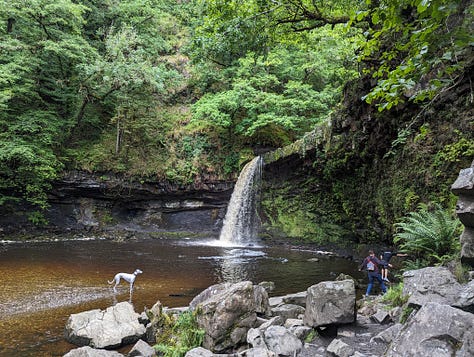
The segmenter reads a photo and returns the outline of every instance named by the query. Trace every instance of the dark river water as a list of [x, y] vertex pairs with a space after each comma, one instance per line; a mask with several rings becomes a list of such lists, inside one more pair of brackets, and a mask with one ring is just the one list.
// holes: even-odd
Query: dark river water
[[142, 312], [145, 306], [150, 307], [158, 300], [166, 307], [186, 306], [193, 297], [212, 284], [248, 280], [257, 283], [264, 281], [273, 281], [276, 287], [273, 296], [302, 291], [321, 281], [332, 280], [341, 272], [361, 278], [361, 273], [357, 272], [357, 263], [346, 259], [322, 256], [311, 250], [290, 248], [282, 246], [221, 247], [218, 241], [191, 240], [155, 240], [116, 242], [105, 240], [96, 240], [26, 243], [0, 243], [0, 275], [2, 288], [0, 292], [0, 356], [61, 356], [74, 347], [63, 339], [64, 326], [70, 314], [97, 308], [103, 309], [117, 302], [129, 300], [128, 283], [121, 282], [116, 295], [108, 282], [119, 272], [132, 273], [137, 267], [144, 272], [137, 277], [132, 302], [137, 312]]

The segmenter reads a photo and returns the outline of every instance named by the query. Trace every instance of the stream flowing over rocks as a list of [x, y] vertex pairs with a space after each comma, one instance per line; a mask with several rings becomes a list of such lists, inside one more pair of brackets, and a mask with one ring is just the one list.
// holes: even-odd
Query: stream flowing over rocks
[[194, 298], [188, 307], [173, 309], [163, 308], [160, 302], [142, 314], [135, 313], [131, 304], [127, 302], [120, 303], [104, 311], [96, 310], [71, 315], [66, 326], [67, 339], [81, 347], [70, 351], [65, 356], [69, 357], [88, 356], [121, 356], [118, 352], [106, 350], [138, 341], [126, 356], [157, 356], [152, 346], [155, 342], [155, 337], [162, 332], [160, 324], [162, 314], [177, 314], [190, 310], [196, 312], [198, 326], [206, 331], [203, 345], [187, 352], [185, 357], [268, 357], [283, 356], [316, 357], [324, 356], [353, 357], [389, 356], [393, 357], [428, 356], [438, 357], [449, 356], [466, 357], [474, 355], [474, 279], [466, 284], [458, 284], [449, 269], [440, 266], [405, 272], [403, 276], [404, 289], [403, 294], [409, 297], [404, 306], [390, 307], [378, 296], [373, 296], [357, 301], [353, 280], [344, 276], [332, 281], [327, 281], [311, 286], [305, 291], [289, 295], [269, 298], [265, 285], [255, 285], [249, 281], [234, 283], [224, 283], [211, 286]]

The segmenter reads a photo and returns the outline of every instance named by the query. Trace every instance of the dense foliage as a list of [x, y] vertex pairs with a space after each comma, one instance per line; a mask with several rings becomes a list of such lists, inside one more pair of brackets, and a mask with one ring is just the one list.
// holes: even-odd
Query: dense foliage
[[[330, 122], [330, 144], [325, 143], [306, 152], [283, 182], [272, 181], [264, 190], [263, 210], [269, 217], [271, 228], [280, 230], [286, 235], [319, 241], [348, 241], [347, 232], [351, 232], [355, 240], [366, 242], [390, 241], [394, 232], [393, 223], [415, 209], [420, 203], [437, 202], [452, 212], [457, 198], [449, 190], [461, 168], [470, 166], [474, 155], [474, 133], [472, 88], [473, 48], [473, 3], [461, 1], [374, 1], [367, 4], [352, 16], [353, 25], [363, 29], [365, 39], [359, 51], [362, 78], [346, 84], [344, 106], [337, 111]], [[421, 45], [422, 38], [430, 53], [414, 58], [415, 48]], [[414, 82], [414, 87], [410, 88], [391, 84], [403, 80]], [[455, 49], [456, 58], [449, 59], [445, 53]], [[302, 142], [293, 153], [293, 158], [306, 145]], [[432, 12], [438, 12], [435, 17], [426, 17]], [[393, 31], [395, 22], [399, 31]], [[338, 226], [344, 229], [333, 229]]]
[[354, 19], [369, 22], [369, 27], [366, 33], [367, 40], [361, 48], [361, 60], [367, 63], [365, 71], [377, 79], [377, 83], [365, 98], [369, 103], [374, 103], [380, 110], [389, 109], [407, 100], [418, 102], [429, 100], [459, 83], [464, 75], [463, 69], [472, 61], [473, 32], [472, 17], [473, 8], [468, 1], [436, 0], [400, 0], [378, 1], [366, 0], [369, 9], [357, 13]]
[[[1, 114], [0, 163], [2, 171], [0, 182], [0, 203], [24, 199], [39, 207], [46, 207], [46, 195], [51, 183], [63, 169], [77, 168], [93, 171], [112, 171], [184, 182], [235, 175], [241, 163], [252, 155], [247, 149], [257, 145], [282, 145], [295, 139], [327, 115], [337, 102], [344, 81], [354, 76], [352, 56], [353, 41], [346, 39], [341, 28], [306, 34], [297, 37], [277, 35], [268, 25], [269, 18], [256, 17], [251, 11], [260, 11], [258, 3], [243, 2], [235, 12], [236, 3], [192, 2], [178, 3], [164, 0], [88, 1], [61, 0], [53, 3], [43, 0], [3, 1], [0, 12]], [[261, 41], [253, 35], [255, 27], [232, 32], [245, 37], [241, 42], [227, 34], [222, 38], [222, 28], [232, 29], [235, 22], [248, 21], [247, 15], [256, 19], [261, 29], [268, 28]], [[188, 106], [198, 98], [191, 114]], [[285, 13], [281, 7], [277, 17]]]
[[238, 141], [242, 138], [249, 144], [255, 143], [277, 147], [288, 144], [301, 136], [327, 117], [339, 100], [342, 87], [346, 80], [355, 77], [355, 71], [344, 67], [344, 63], [349, 61], [353, 47], [351, 41], [345, 38], [342, 33], [325, 28], [317, 33], [306, 35], [306, 43], [280, 44], [276, 45], [263, 56], [250, 52], [240, 58], [232, 65], [222, 69], [222, 75], [215, 90], [210, 90], [193, 105], [193, 124], [215, 132], [221, 140]]
[[121, 149], [124, 131], [157, 104], [156, 97], [166, 95], [169, 83], [178, 78], [177, 71], [160, 57], [169, 49], [164, 38], [172, 27], [170, 16], [160, 9], [161, 1], [82, 2], [78, 4], [69, 0], [51, 2], [43, 0], [0, 1], [1, 39], [0, 57], [1, 69], [0, 97], [1, 109], [0, 165], [2, 173], [0, 181], [0, 203], [22, 198], [42, 208], [46, 203], [45, 193], [61, 169], [70, 162], [67, 156], [72, 153], [66, 149], [85, 141], [87, 148], [103, 134], [102, 130], [111, 123], [116, 124], [115, 137], [115, 154]]

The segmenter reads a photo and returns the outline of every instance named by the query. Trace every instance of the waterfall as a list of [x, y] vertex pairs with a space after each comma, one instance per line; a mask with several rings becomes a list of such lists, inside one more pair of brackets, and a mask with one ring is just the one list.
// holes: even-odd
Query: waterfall
[[260, 188], [263, 160], [259, 155], [244, 166], [240, 174], [236, 183], [228, 206], [220, 236], [220, 241], [224, 243], [229, 244], [252, 242], [256, 237], [258, 225], [258, 216], [256, 210], [256, 205]]

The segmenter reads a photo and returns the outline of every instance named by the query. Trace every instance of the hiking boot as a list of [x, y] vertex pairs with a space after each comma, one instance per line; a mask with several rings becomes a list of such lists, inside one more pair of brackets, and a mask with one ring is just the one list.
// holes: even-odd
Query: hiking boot
[[391, 282], [387, 279], [389, 278], [383, 278], [382, 280], [385, 282], [389, 283]]

